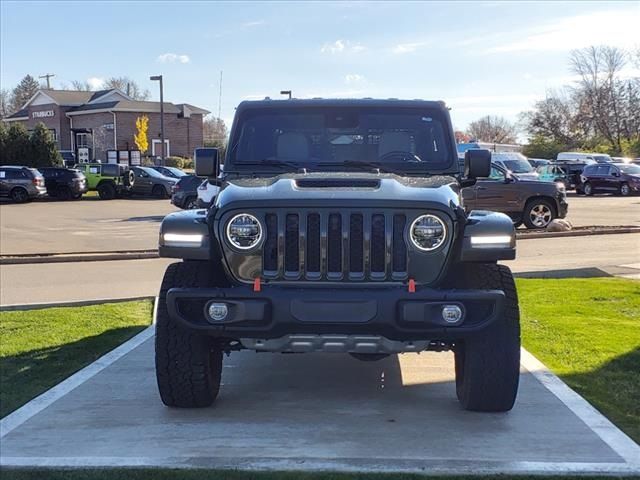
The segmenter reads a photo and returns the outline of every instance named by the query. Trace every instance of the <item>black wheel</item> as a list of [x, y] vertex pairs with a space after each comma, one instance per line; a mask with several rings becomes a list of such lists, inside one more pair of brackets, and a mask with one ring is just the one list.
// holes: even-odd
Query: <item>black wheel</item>
[[83, 194], [81, 193], [76, 193], [75, 195], [74, 193], [72, 197], [74, 200], [78, 200], [82, 198]]
[[98, 185], [97, 189], [100, 199], [105, 200], [111, 200], [115, 198], [116, 194], [116, 190], [114, 186], [110, 183], [105, 183]]
[[523, 215], [523, 219], [525, 226], [529, 229], [537, 229], [546, 228], [549, 224], [556, 216], [555, 208], [549, 200], [543, 199], [534, 199], [527, 202]]
[[623, 196], [629, 196], [631, 192], [631, 190], [628, 184], [626, 183], [622, 183], [619, 189], [619, 194]]
[[591, 196], [594, 193], [592, 185], [588, 182], [586, 182], [583, 186], [582, 191], [583, 189], [583, 193], [587, 196]]
[[508, 267], [494, 264], [470, 264], [458, 270], [455, 275], [462, 280], [458, 283], [458, 288], [481, 289], [495, 289], [504, 291], [505, 299], [502, 314], [490, 327], [456, 344], [454, 349], [456, 378], [456, 391], [459, 402], [466, 410], [488, 412], [501, 412], [510, 410], [514, 404], [518, 390], [520, 363], [520, 333], [518, 299], [513, 277]]
[[222, 367], [222, 351], [214, 346], [210, 337], [189, 331], [170, 318], [166, 304], [166, 296], [168, 289], [176, 287], [203, 287], [212, 285], [212, 270], [210, 264], [203, 262], [185, 262], [170, 264], [165, 273], [159, 294], [156, 323], [155, 352], [155, 359], [157, 383], [162, 401], [166, 406], [190, 408], [211, 406], [219, 392]]
[[155, 185], [152, 190], [152, 195], [155, 197], [159, 199], [165, 199], [167, 195], [166, 194], [166, 190], [164, 186], [160, 185]]
[[197, 209], [198, 207], [197, 197], [188, 197], [186, 201], [185, 202], [185, 209]]
[[56, 197], [61, 200], [65, 200], [63, 201], [69, 200], [72, 198], [72, 194], [71, 190], [67, 187], [61, 186], [63, 187], [59, 187], [56, 191]]
[[20, 187], [17, 187], [10, 191], [10, 197], [14, 203], [24, 203], [28, 201], [29, 197], [28, 193], [24, 188]]

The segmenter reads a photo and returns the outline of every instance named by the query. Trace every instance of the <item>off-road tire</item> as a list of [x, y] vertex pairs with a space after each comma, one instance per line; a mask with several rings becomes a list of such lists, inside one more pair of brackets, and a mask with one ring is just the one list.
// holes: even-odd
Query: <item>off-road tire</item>
[[10, 196], [11, 200], [15, 203], [25, 203], [29, 201], [29, 196], [28, 191], [21, 187], [15, 187], [12, 191], [11, 189]]
[[115, 187], [112, 183], [106, 182], [98, 185], [97, 188], [98, 193], [101, 200], [113, 200], [116, 196], [116, 191]]
[[[557, 216], [556, 207], [552, 203], [552, 202], [544, 198], [531, 199], [526, 203], [522, 219], [527, 229], [542, 229], [547, 227]], [[545, 224], [541, 225], [535, 224], [531, 217], [532, 211], [537, 208], [547, 209], [549, 213], [549, 220]]]
[[594, 193], [592, 185], [588, 182], [586, 182], [583, 186], [582, 190], [585, 195], [588, 196], [592, 196]]
[[165, 405], [172, 407], [193, 408], [211, 406], [219, 392], [222, 368], [222, 351], [214, 347], [210, 337], [192, 332], [184, 328], [169, 316], [166, 303], [166, 292], [172, 288], [206, 287], [212, 285], [211, 265], [205, 262], [183, 262], [169, 265], [165, 273], [159, 294], [156, 320], [155, 359], [157, 383], [162, 401]]
[[165, 187], [161, 185], [155, 185], [152, 189], [152, 194], [155, 198], [162, 199], [166, 199], [167, 196]]
[[454, 347], [456, 379], [456, 393], [459, 401], [466, 410], [485, 412], [502, 412], [510, 410], [514, 404], [518, 390], [520, 362], [520, 332], [518, 298], [512, 274], [508, 267], [494, 264], [470, 264], [461, 267], [456, 273], [460, 281], [457, 288], [503, 290], [505, 297], [502, 314], [491, 326], [457, 343]]

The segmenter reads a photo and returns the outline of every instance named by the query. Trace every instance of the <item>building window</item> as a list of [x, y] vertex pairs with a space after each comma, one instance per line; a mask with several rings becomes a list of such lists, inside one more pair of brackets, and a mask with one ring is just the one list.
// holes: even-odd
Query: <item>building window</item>
[[77, 133], [76, 136], [76, 147], [89, 147], [89, 140], [88, 138], [89, 134], [87, 133]]
[[[162, 151], [161, 144], [161, 140], [159, 139], [152, 139], [152, 156], [161, 156], [161, 149]], [[165, 139], [165, 157], [171, 156], [170, 151], [170, 143], [169, 139]]]

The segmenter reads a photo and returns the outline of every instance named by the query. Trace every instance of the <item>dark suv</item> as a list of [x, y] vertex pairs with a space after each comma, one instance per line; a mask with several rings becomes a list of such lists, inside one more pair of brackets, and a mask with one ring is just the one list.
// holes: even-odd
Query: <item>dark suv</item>
[[510, 270], [496, 262], [515, 258], [515, 231], [509, 216], [487, 211], [465, 212], [459, 197], [459, 185], [471, 187], [478, 177], [489, 176], [491, 154], [487, 149], [466, 152], [464, 178], [458, 172], [456, 147], [448, 109], [443, 102], [387, 100], [289, 100], [242, 102], [237, 109], [222, 174], [219, 178], [217, 149], [196, 151], [196, 174], [221, 183], [221, 189], [208, 210], [192, 210], [170, 214], [161, 222], [159, 255], [184, 260], [168, 266], [159, 293], [155, 346], [156, 375], [161, 398], [167, 406], [202, 407], [212, 404], [219, 392], [223, 354], [245, 349], [263, 352], [317, 352], [348, 353], [361, 360], [373, 360], [404, 352], [453, 350], [455, 356], [457, 397], [466, 410], [503, 411], [513, 408], [519, 381], [520, 330], [516, 289]]
[[582, 184], [581, 189], [585, 195], [591, 195], [595, 193], [614, 193], [626, 196], [631, 194], [640, 192], [640, 166], [632, 164], [619, 163], [615, 164], [600, 163], [586, 166], [581, 175]]
[[462, 196], [465, 208], [469, 211], [480, 209], [502, 212], [508, 215], [516, 225], [524, 223], [527, 228], [532, 229], [546, 228], [553, 219], [566, 217], [568, 209], [565, 186], [554, 183], [536, 180], [527, 180], [512, 174], [494, 163], [489, 178], [479, 179], [474, 186], [462, 188]]
[[76, 169], [72, 169], [52, 167], [39, 168], [45, 180], [45, 185], [49, 196], [62, 200], [80, 199], [88, 190], [85, 174]]
[[47, 193], [44, 179], [41, 174], [37, 169], [20, 166], [2, 166], [0, 169], [0, 197], [9, 197], [14, 203], [23, 203], [38, 198], [44, 197]]
[[194, 209], [198, 207], [197, 189], [203, 181], [201, 178], [193, 175], [187, 175], [181, 177], [172, 189], [171, 199], [171, 203], [176, 206], [183, 209]]

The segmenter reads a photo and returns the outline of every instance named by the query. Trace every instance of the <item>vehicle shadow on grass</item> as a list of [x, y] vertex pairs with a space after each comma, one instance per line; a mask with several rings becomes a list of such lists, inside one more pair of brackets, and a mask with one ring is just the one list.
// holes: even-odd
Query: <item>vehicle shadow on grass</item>
[[640, 391], [640, 347], [617, 357], [594, 370], [582, 373], [561, 376], [562, 380], [578, 393], [583, 396], [594, 406], [636, 442], [640, 443]]
[[[83, 338], [73, 342], [45, 348], [32, 350], [18, 354], [0, 357], [0, 417], [4, 417], [21, 406], [121, 344], [145, 328], [145, 326], [132, 326], [111, 329], [100, 334]], [[7, 336], [12, 333], [6, 332]]]

